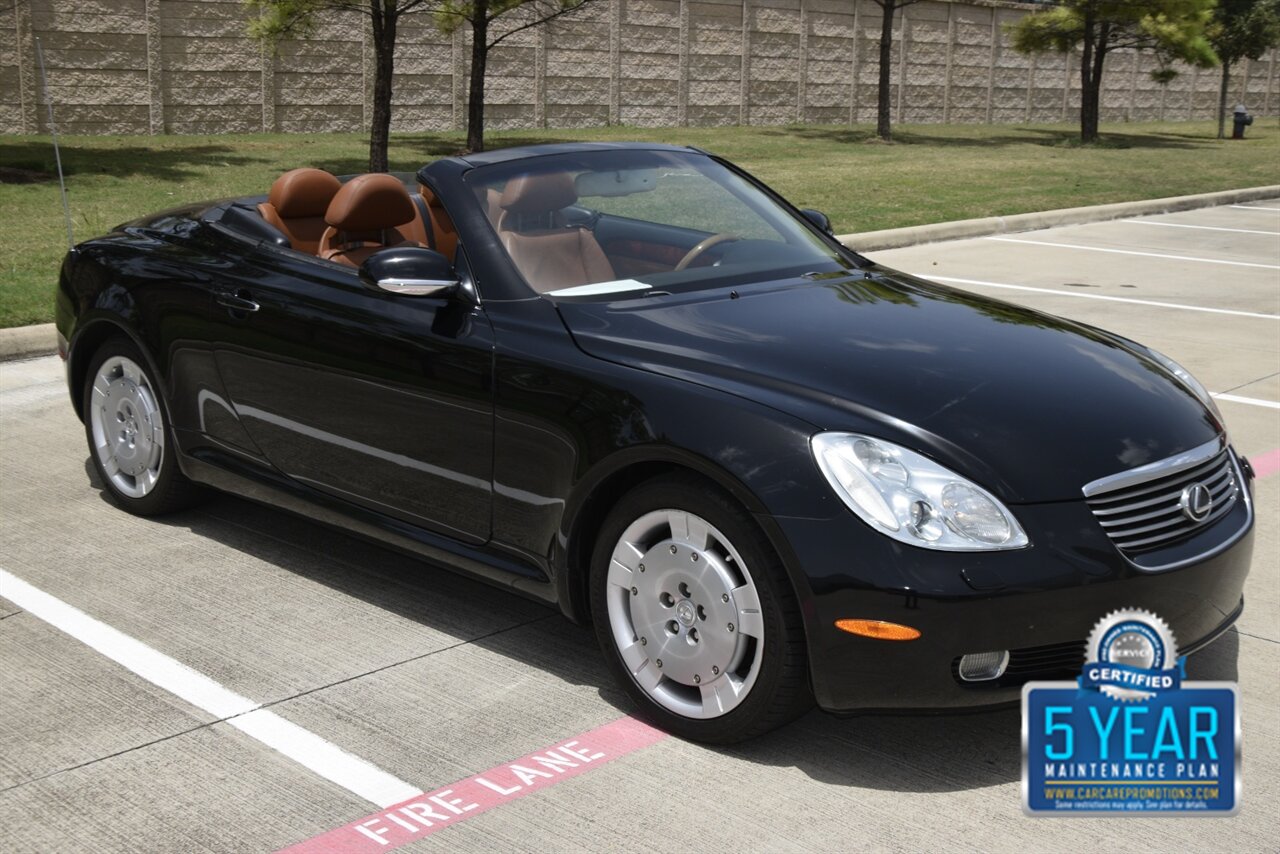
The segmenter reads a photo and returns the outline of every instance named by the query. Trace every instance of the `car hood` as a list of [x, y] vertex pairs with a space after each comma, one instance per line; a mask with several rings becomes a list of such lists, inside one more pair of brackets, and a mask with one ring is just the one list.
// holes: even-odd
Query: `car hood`
[[[1144, 352], [1101, 330], [874, 266], [857, 274], [824, 281], [791, 280], [742, 288], [636, 298], [608, 302], [559, 300], [558, 309], [579, 346], [591, 356], [697, 382], [758, 401], [808, 421], [817, 429], [865, 432], [912, 447], [986, 486], [1010, 504], [1080, 499], [1084, 483], [1171, 456], [1213, 439], [1222, 428], [1198, 398]], [[715, 418], [713, 410], [689, 417]]]

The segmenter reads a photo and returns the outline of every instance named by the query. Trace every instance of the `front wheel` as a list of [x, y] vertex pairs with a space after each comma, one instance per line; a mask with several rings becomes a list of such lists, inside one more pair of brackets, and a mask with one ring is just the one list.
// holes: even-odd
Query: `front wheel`
[[198, 488], [184, 477], [178, 468], [159, 390], [145, 366], [146, 361], [135, 345], [123, 338], [113, 338], [102, 345], [92, 358], [85, 381], [83, 404], [85, 428], [93, 464], [108, 493], [119, 506], [132, 513], [146, 516], [163, 514], [187, 507], [201, 496]]
[[623, 498], [607, 517], [594, 551], [591, 584], [591, 604], [596, 633], [609, 666], [646, 718], [674, 733], [700, 742], [729, 743], [749, 738], [787, 722], [810, 705], [806, 654], [798, 607], [779, 560], [751, 516], [720, 490], [693, 478], [674, 476], [648, 481]]

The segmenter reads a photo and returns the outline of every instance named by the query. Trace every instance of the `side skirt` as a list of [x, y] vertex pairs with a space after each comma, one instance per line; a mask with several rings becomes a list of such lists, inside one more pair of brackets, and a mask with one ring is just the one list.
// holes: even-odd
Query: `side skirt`
[[465, 545], [390, 517], [346, 503], [267, 470], [250, 466], [230, 454], [206, 448], [192, 454], [178, 453], [180, 468], [189, 479], [227, 493], [274, 507], [310, 520], [338, 528], [348, 533], [545, 604], [558, 606], [555, 585], [537, 568], [527, 563], [481, 548]]

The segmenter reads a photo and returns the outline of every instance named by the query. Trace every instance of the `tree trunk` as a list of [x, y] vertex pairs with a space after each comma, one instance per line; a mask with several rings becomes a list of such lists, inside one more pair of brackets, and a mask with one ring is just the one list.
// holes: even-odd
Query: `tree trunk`
[[1081, 140], [1085, 143], [1092, 143], [1098, 140], [1099, 132], [1100, 79], [1090, 77], [1082, 81], [1081, 104]]
[[1218, 124], [1217, 139], [1225, 139], [1225, 124], [1229, 89], [1230, 71], [1230, 62], [1224, 58], [1221, 65], [1222, 71], [1218, 110]]
[[885, 0], [879, 3], [883, 12], [879, 52], [878, 104], [877, 123], [877, 135], [886, 142], [892, 140], [891, 124], [890, 81], [892, 66], [893, 18], [897, 5], [895, 0]]
[[1086, 143], [1094, 141], [1097, 136], [1097, 98], [1095, 92], [1091, 100], [1091, 87], [1094, 45], [1093, 20], [1087, 16], [1084, 23], [1084, 33], [1080, 63], [1081, 97], [1080, 119], [1081, 141]]
[[474, 16], [471, 21], [473, 42], [471, 56], [467, 127], [467, 149], [472, 152], [484, 151], [484, 119], [485, 81], [488, 45], [487, 37], [488, 17], [488, 0], [477, 0], [474, 4]]
[[388, 9], [378, 0], [372, 5], [373, 19], [373, 39], [375, 55], [375, 70], [368, 168], [370, 172], [387, 172], [389, 167], [388, 156], [389, 134], [397, 18], [394, 8]]
[[1086, 18], [1085, 32], [1081, 62], [1081, 139], [1083, 143], [1092, 143], [1097, 141], [1099, 137], [1100, 95], [1103, 70], [1111, 26], [1104, 22], [1095, 32], [1093, 20]]

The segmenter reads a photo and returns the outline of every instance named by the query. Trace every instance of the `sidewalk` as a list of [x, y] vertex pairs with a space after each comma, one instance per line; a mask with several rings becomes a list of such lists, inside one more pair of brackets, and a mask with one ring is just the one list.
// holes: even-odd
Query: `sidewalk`
[[837, 236], [845, 245], [860, 252], [869, 252], [942, 241], [954, 240], [1135, 217], [1235, 204], [1280, 196], [1280, 185], [1215, 192], [1211, 193], [1019, 214], [1002, 217], [988, 217]]
[[7, 361], [31, 358], [47, 355], [57, 352], [56, 328], [53, 323], [0, 329], [0, 361]]

